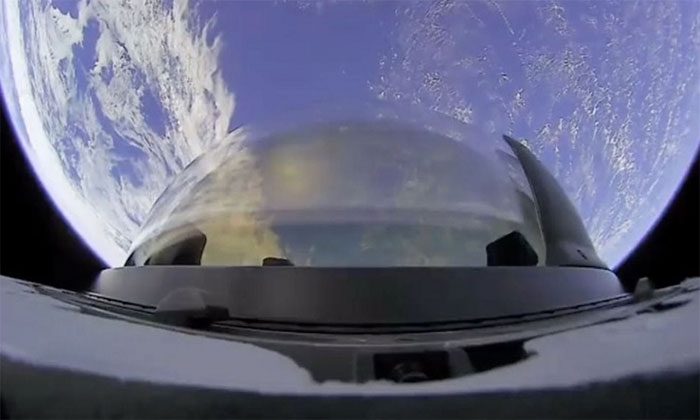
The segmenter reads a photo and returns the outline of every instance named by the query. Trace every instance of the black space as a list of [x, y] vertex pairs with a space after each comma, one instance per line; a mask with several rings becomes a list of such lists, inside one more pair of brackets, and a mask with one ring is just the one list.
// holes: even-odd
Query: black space
[[6, 119], [3, 108], [0, 123], [0, 274], [53, 286], [78, 290], [88, 287], [96, 275], [105, 266], [75, 233], [58, 212], [36, 179]]
[[[73, 231], [58, 212], [35, 179], [33, 172], [24, 157], [2, 112], [0, 124], [0, 274], [54, 286], [78, 290], [87, 287], [104, 265]], [[658, 287], [674, 284], [685, 278], [700, 275], [700, 194], [698, 156], [681, 189], [659, 223], [634, 252], [616, 272], [626, 286], [633, 285], [640, 277], [649, 277]]]

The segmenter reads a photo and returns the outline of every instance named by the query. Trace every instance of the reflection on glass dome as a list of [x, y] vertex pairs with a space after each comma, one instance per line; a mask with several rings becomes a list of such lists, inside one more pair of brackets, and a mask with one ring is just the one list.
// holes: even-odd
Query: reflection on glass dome
[[382, 115], [371, 119], [316, 121], [257, 134], [253, 130], [239, 140], [206, 153], [185, 169], [157, 201], [132, 250], [128, 264], [190, 264], [240, 266], [279, 265], [331, 267], [462, 266], [508, 265], [486, 251], [508, 240], [521, 252], [533, 254], [520, 265], [533, 265], [544, 260], [544, 246], [535, 205], [528, 182], [510, 148], [498, 138], [491, 139], [471, 127], [456, 122], [426, 125], [417, 120], [408, 121]]

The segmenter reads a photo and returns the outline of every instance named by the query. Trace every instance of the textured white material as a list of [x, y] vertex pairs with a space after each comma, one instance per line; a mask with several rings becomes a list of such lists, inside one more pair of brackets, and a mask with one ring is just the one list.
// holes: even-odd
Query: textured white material
[[678, 301], [689, 300], [684, 305], [661, 312], [645, 313], [620, 321], [606, 323], [539, 338], [526, 343], [526, 349], [535, 355], [522, 362], [483, 373], [440, 382], [406, 385], [378, 382], [361, 385], [330, 382], [316, 384], [305, 370], [283, 355], [251, 345], [190, 334], [81, 313], [77, 307], [35, 292], [31, 286], [5, 278], [0, 279], [0, 354], [5, 357], [38, 365], [58, 367], [125, 379], [272, 393], [320, 394], [405, 394], [479, 392], [491, 390], [563, 387], [614, 380], [631, 375], [652, 375], [656, 373], [700, 368], [700, 289], [674, 298]]

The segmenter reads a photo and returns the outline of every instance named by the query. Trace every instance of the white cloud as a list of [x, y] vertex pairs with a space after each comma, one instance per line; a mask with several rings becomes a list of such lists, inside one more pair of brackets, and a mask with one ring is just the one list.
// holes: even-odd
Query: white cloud
[[[87, 243], [110, 265], [120, 264], [142, 220], [171, 177], [203, 151], [230, 137], [228, 132], [235, 101], [220, 73], [218, 63], [221, 41], [218, 37], [207, 43], [214, 21], [202, 23], [186, 0], [175, 0], [170, 9], [155, 1], [142, 1], [125, 4], [99, 0], [78, 3], [76, 18], [50, 5], [46, 8], [37, 3], [6, 2], [6, 27], [13, 73], [22, 119], [28, 130], [23, 146], [39, 177], [58, 207]], [[87, 51], [91, 66], [83, 76], [75, 65], [77, 49], [89, 45], [84, 32], [91, 23], [100, 31], [94, 51]], [[159, 111], [149, 115], [144, 100], [150, 95]], [[161, 113], [163, 121], [153, 121]]]
[[[698, 23], [689, 25], [686, 16], [697, 15], [699, 3], [685, 2], [607, 4], [601, 7], [582, 2], [578, 6], [601, 20], [596, 26], [581, 25], [556, 2], [535, 10], [522, 2], [492, 2], [477, 8], [466, 2], [407, 2], [400, 4], [392, 48], [378, 61], [379, 74], [370, 87], [380, 99], [416, 104], [481, 125], [489, 132], [507, 132], [519, 137], [529, 137], [533, 151], [549, 167], [580, 210], [602, 258], [615, 266], [628, 254], [657, 219], [678, 185], [700, 141], [693, 133], [699, 130], [697, 97], [700, 75], [696, 62]], [[482, 22], [493, 22], [486, 29]]]

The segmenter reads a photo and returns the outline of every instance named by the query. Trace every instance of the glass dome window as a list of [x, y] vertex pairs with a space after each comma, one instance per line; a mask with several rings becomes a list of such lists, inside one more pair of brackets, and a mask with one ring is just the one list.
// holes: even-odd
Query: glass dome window
[[232, 266], [287, 265], [317, 267], [372, 267], [537, 265], [545, 261], [545, 247], [533, 193], [518, 160], [507, 143], [499, 138], [458, 122], [423, 124], [419, 119], [408, 122], [380, 114], [378, 118], [313, 122], [257, 134], [252, 132], [238, 140], [205, 153], [186, 168], [156, 202], [134, 245], [126, 265], [193, 265]]

